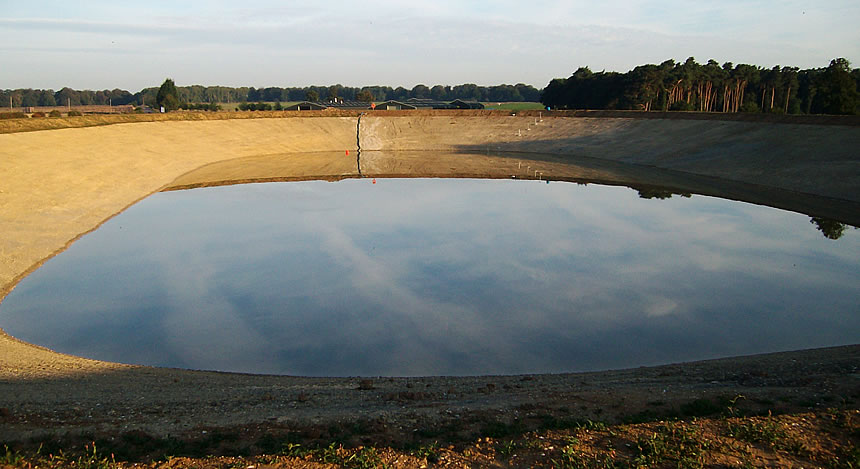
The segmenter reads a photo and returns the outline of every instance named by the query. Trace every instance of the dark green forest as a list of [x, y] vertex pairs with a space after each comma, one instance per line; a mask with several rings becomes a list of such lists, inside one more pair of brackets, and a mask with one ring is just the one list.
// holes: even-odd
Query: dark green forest
[[752, 65], [725, 63], [721, 66], [714, 59], [700, 65], [692, 56], [682, 63], [668, 60], [658, 65], [654, 64], [641, 65], [626, 73], [610, 72], [593, 72], [587, 67], [581, 67], [568, 78], [553, 79], [542, 92], [541, 103], [554, 109], [596, 109], [661, 111], [746, 112], [757, 112], [791, 114], [860, 114], [858, 91], [860, 83], [860, 69], [851, 69], [849, 62], [843, 58], [833, 59], [827, 68], [801, 70], [796, 67], [775, 67], [768, 69]]
[[[797, 67], [777, 66], [770, 69], [748, 64], [718, 63], [713, 59], [701, 65], [692, 56], [683, 62], [667, 61], [660, 64], [641, 65], [627, 72], [593, 72], [587, 67], [580, 67], [570, 77], [553, 79], [542, 91], [527, 84], [486, 86], [467, 84], [452, 86], [437, 85], [430, 87], [420, 84], [411, 88], [383, 86], [349, 87], [341, 85], [297, 87], [276, 87], [176, 86], [180, 103], [199, 103], [194, 109], [215, 109], [215, 103], [256, 103], [260, 102], [325, 101], [334, 98], [363, 101], [406, 100], [410, 98], [428, 98], [443, 101], [458, 99], [492, 102], [538, 101], [553, 109], [585, 109], [724, 112], [758, 112], [788, 114], [860, 114], [860, 71], [843, 58], [832, 59], [828, 67], [801, 70]], [[57, 91], [36, 89], [0, 90], [0, 107], [10, 104], [14, 107], [33, 106], [155, 104], [159, 87], [146, 88], [135, 93], [120, 89], [96, 91], [66, 88]]]
[[[281, 88], [277, 87], [258, 88], [248, 87], [203, 86], [197, 85], [176, 87], [181, 102], [188, 103], [262, 102], [318, 101], [337, 97], [346, 100], [378, 101], [393, 100], [405, 100], [411, 98], [429, 98], [444, 101], [457, 99], [500, 102], [519, 101], [537, 102], [540, 98], [540, 90], [522, 83], [515, 85], [480, 86], [473, 84], [450, 86], [437, 85], [432, 87], [419, 84], [410, 89], [385, 86], [350, 87], [340, 85]], [[0, 107], [9, 105], [11, 95], [13, 107], [81, 105], [94, 105], [155, 104], [159, 87], [146, 88], [134, 94], [122, 89], [96, 91], [86, 90], [74, 90], [67, 87], [58, 91], [33, 89], [0, 90]]]

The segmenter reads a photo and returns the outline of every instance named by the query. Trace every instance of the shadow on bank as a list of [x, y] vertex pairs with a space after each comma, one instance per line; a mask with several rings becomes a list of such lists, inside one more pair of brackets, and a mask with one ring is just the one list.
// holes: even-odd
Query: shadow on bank
[[860, 202], [790, 190], [763, 184], [756, 184], [648, 166], [587, 157], [496, 150], [491, 148], [466, 147], [460, 152], [420, 151], [362, 151], [359, 155], [327, 152], [257, 156], [235, 159], [208, 165], [183, 175], [164, 188], [164, 191], [252, 183], [321, 180], [334, 182], [345, 179], [368, 178], [438, 178], [515, 179], [623, 186], [636, 190], [642, 198], [665, 199], [675, 195], [687, 196], [694, 194], [750, 203], [801, 213], [811, 217], [811, 222], [828, 239], [838, 239], [851, 226], [860, 226]]

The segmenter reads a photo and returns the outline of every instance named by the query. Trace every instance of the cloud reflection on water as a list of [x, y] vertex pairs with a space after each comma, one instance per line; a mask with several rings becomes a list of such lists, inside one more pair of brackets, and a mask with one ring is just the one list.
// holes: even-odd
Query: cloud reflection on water
[[850, 343], [859, 335], [860, 320], [854, 312], [860, 301], [859, 239], [852, 229], [837, 242], [822, 238], [803, 215], [706, 197], [645, 200], [627, 188], [510, 181], [381, 179], [375, 186], [366, 180], [243, 185], [157, 194], [121, 214], [25, 279], [0, 307], [0, 324], [17, 337], [66, 352], [118, 361], [193, 368], [313, 375], [398, 375], [554, 372], [624, 367], [739, 354]]

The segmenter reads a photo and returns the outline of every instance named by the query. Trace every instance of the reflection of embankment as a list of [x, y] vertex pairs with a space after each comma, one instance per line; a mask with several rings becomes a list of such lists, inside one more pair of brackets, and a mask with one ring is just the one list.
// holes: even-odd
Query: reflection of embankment
[[237, 158], [205, 165], [180, 176], [161, 190], [174, 190], [249, 183], [319, 180], [335, 181], [358, 176], [357, 159], [346, 152], [308, 152], [275, 154]]
[[[659, 198], [659, 194], [698, 194], [764, 205], [858, 226], [860, 222], [860, 203], [752, 184], [639, 165], [635, 165], [584, 157], [568, 157], [561, 161], [554, 155], [510, 152], [485, 154], [417, 151], [363, 151], [362, 156], [363, 174], [358, 174], [355, 159], [340, 153], [319, 153], [304, 155], [272, 155], [237, 159], [211, 164], [183, 175], [164, 189], [171, 190], [259, 182], [322, 180], [334, 181], [359, 177], [383, 177], [402, 178], [419, 177], [442, 178], [511, 178], [627, 186]], [[296, 167], [297, 160], [314, 162], [304, 163], [301, 172]]]

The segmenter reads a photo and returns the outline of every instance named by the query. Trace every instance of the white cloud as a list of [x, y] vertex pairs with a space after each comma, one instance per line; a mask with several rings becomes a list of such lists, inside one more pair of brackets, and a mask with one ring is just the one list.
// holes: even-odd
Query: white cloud
[[554, 77], [567, 76], [578, 67], [625, 71], [639, 64], [694, 56], [701, 62], [711, 59], [769, 66], [777, 64], [810, 67], [826, 66], [833, 56], [860, 60], [860, 34], [854, 23], [860, 12], [857, 2], [723, 2], [717, 7], [707, 3], [671, 2], [494, 2], [296, 2], [285, 6], [279, 2], [147, 2], [146, 8], [123, 2], [88, 2], [74, 8], [60, 2], [12, 2], [0, 22], [0, 41], [5, 61], [0, 80], [5, 88], [28, 87], [124, 88], [134, 91], [160, 83], [166, 75], [174, 77], [179, 84], [250, 86], [297, 86], [340, 83], [355, 86], [375, 84], [410, 87], [416, 84], [489, 84], [526, 82], [542, 88]]

